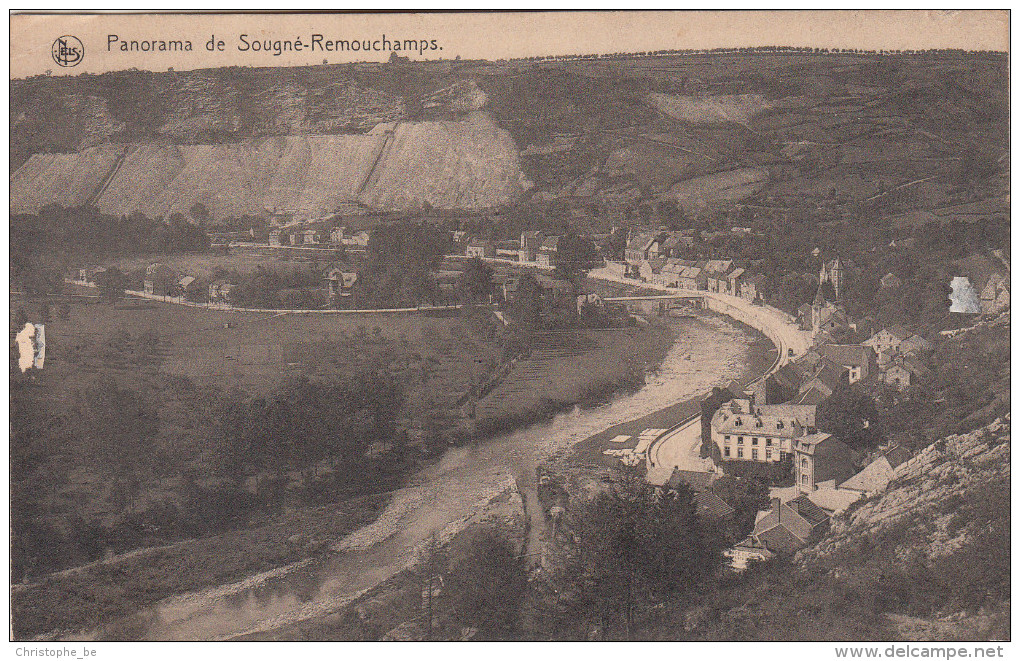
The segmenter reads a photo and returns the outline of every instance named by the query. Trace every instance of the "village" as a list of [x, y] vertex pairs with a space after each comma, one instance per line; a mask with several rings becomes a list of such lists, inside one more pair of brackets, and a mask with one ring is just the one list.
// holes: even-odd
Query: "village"
[[[767, 373], [749, 384], [734, 383], [713, 393], [698, 420], [684, 419], [671, 428], [649, 428], [634, 436], [616, 436], [602, 453], [611, 464], [643, 468], [649, 482], [667, 489], [683, 483], [694, 491], [700, 513], [712, 517], [732, 517], [734, 509], [712, 491], [712, 483], [725, 474], [769, 476], [771, 506], [757, 514], [752, 533], [726, 552], [736, 570], [777, 555], [789, 555], [821, 538], [833, 517], [860, 500], [882, 492], [911, 453], [906, 447], [883, 440], [876, 447], [854, 446], [833, 434], [819, 431], [816, 419], [819, 406], [854, 383], [869, 396], [878, 396], [884, 388], [904, 392], [932, 374], [931, 357], [938, 337], [927, 338], [900, 325], [876, 326], [873, 319], [853, 319], [842, 303], [848, 268], [837, 254], [827, 258], [818, 248], [810, 255], [819, 265], [815, 298], [791, 315], [771, 307], [765, 276], [733, 259], [694, 259], [694, 232], [630, 228], [622, 256], [606, 248], [610, 234], [567, 238], [537, 230], [522, 231], [518, 241], [484, 239], [463, 230], [447, 231], [443, 270], [436, 274], [443, 300], [419, 302], [419, 306], [459, 306], [455, 283], [467, 259], [497, 266], [487, 303], [512, 304], [527, 273], [539, 287], [542, 318], [566, 314], [577, 320], [588, 306], [602, 314], [628, 315], [625, 303], [583, 291], [557, 271], [564, 265], [583, 267], [594, 280], [625, 285], [642, 294], [626, 302], [657, 303], [658, 312], [706, 307], [705, 295], [745, 310], [760, 310], [745, 320], [763, 330], [753, 319], [764, 318], [798, 340], [788, 344]], [[213, 253], [250, 252], [314, 261], [321, 279], [316, 299], [322, 312], [348, 309], [361, 277], [359, 269], [375, 230], [350, 228], [341, 217], [314, 220], [274, 222], [266, 243], [214, 237]], [[143, 289], [133, 295], [231, 310], [236, 282], [220, 279], [205, 284], [162, 263], [151, 263], [146, 270]], [[984, 283], [954, 282], [954, 289], [973, 289], [981, 318], [994, 317], [1009, 307], [1009, 276], [995, 271]], [[69, 280], [93, 287], [106, 269], [86, 266]], [[894, 289], [903, 283], [894, 273], [881, 277], [881, 288]], [[580, 264], [585, 254], [602, 258]]]

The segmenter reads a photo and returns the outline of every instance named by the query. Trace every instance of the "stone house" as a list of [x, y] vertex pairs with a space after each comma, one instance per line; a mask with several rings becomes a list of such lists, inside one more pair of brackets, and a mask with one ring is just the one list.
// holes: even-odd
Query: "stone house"
[[466, 256], [474, 258], [494, 258], [496, 253], [495, 243], [485, 239], [476, 238], [468, 241], [465, 252]]
[[757, 301], [764, 302], [765, 298], [765, 276], [760, 274], [757, 274], [743, 277], [740, 285], [739, 296], [745, 300], [753, 303]]
[[281, 240], [282, 240], [283, 232], [280, 228], [272, 228], [269, 233], [269, 246], [278, 246], [282, 245]]
[[918, 334], [914, 334], [900, 343], [899, 351], [905, 354], [921, 354], [929, 352], [934, 349], [934, 344]]
[[759, 513], [752, 536], [769, 551], [776, 554], [789, 555], [821, 537], [829, 529], [830, 517], [804, 494], [783, 504], [779, 498], [772, 498], [770, 509]]
[[877, 356], [875, 351], [871, 346], [855, 345], [847, 345], [825, 344], [814, 348], [820, 355], [829, 359], [840, 365], [848, 371], [848, 379], [851, 384], [865, 379], [877, 371]]
[[778, 462], [785, 456], [793, 452], [794, 440], [815, 432], [815, 405], [804, 406], [788, 404], [770, 405], [755, 405], [752, 399], [732, 399], [721, 406], [712, 417], [710, 431], [712, 440], [723, 460], [766, 462]]
[[209, 284], [208, 291], [208, 297], [210, 302], [227, 303], [231, 303], [231, 292], [235, 287], [235, 285], [225, 280], [218, 280]]
[[876, 353], [883, 353], [891, 350], [895, 352], [900, 351], [900, 346], [902, 342], [912, 335], [901, 326], [895, 325], [881, 330], [861, 344], [873, 348]]
[[628, 241], [625, 251], [625, 261], [633, 265], [637, 265], [653, 256], [658, 256], [659, 243], [656, 234], [652, 233], [639, 233], [633, 235]]
[[328, 299], [331, 305], [335, 305], [344, 298], [352, 296], [354, 286], [358, 279], [358, 273], [350, 269], [336, 266], [329, 269], [326, 273], [325, 278], [327, 282]]
[[707, 275], [702, 268], [696, 267], [688, 267], [681, 276], [680, 285], [682, 289], [699, 290], [707, 290]]
[[815, 433], [796, 439], [794, 443], [794, 463], [795, 483], [801, 492], [815, 491], [820, 483], [829, 481], [842, 482], [854, 474], [854, 460], [853, 453], [849, 446], [827, 433]]
[[549, 236], [544, 238], [540, 246], [537, 254], [535, 260], [540, 265], [549, 267], [557, 265], [557, 254], [560, 244], [560, 236]]

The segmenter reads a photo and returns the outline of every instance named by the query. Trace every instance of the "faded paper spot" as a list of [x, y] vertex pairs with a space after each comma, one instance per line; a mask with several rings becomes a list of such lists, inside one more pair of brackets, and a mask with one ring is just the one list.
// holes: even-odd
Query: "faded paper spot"
[[19, 354], [18, 364], [22, 374], [34, 365], [35, 359], [35, 348], [33, 339], [36, 333], [36, 326], [30, 323], [26, 323], [24, 328], [16, 335], [15, 339]]
[[955, 312], [973, 314], [981, 313], [980, 297], [967, 277], [958, 277], [953, 278], [951, 282], [952, 291], [949, 297], [952, 302], [949, 312]]

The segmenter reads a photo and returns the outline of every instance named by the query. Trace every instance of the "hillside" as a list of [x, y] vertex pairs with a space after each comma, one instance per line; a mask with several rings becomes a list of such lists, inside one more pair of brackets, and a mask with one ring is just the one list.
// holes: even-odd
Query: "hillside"
[[[82, 201], [103, 177], [120, 144], [139, 152], [139, 170], [152, 169], [139, 187], [114, 181], [99, 203], [116, 210], [146, 206], [137, 201], [156, 191], [150, 211], [166, 211], [161, 180], [192, 169], [165, 196], [200, 200], [221, 183], [201, 170], [224, 170], [230, 198], [252, 198], [220, 203], [227, 210], [305, 203], [330, 207], [329, 194], [348, 195], [362, 187], [364, 171], [386, 128], [394, 125], [392, 157], [357, 198], [372, 206], [400, 209], [415, 203], [472, 208], [521, 201], [570, 207], [575, 215], [618, 218], [637, 205], [675, 199], [690, 213], [753, 203], [753, 220], [780, 222], [794, 210], [887, 216], [921, 209], [945, 219], [973, 220], [988, 214], [966, 206], [1008, 191], [1008, 67], [1003, 53], [925, 53], [917, 54], [748, 52], [532, 62], [426, 62], [395, 65], [330, 65], [284, 69], [235, 68], [189, 72], [120, 72], [101, 75], [11, 81], [12, 169], [32, 160], [16, 178], [16, 210]], [[305, 181], [292, 182], [294, 169], [304, 170], [302, 150], [324, 155]], [[215, 165], [193, 164], [185, 145], [215, 158]], [[474, 122], [469, 114], [485, 107], [499, 129]], [[527, 195], [516, 172], [518, 159], [525, 178], [535, 184]]]
[[11, 212], [34, 213], [50, 202], [69, 207], [95, 203], [103, 213], [125, 215], [139, 211], [152, 218], [187, 211], [196, 203], [203, 203], [214, 218], [262, 215], [274, 209], [296, 209], [319, 215], [331, 212], [345, 201], [357, 200], [374, 207], [400, 209], [429, 204], [437, 208], [478, 208], [510, 203], [525, 187], [516, 148], [508, 133], [496, 127], [485, 113], [476, 112], [459, 121], [405, 122], [379, 125], [366, 135], [293, 135], [253, 139], [234, 143], [181, 145], [153, 143], [96, 146], [74, 154], [35, 154], [11, 176]]

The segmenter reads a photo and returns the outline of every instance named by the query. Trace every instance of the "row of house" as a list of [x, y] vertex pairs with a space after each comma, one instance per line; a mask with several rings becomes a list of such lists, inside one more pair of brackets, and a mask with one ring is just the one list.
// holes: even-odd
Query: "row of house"
[[624, 258], [627, 263], [636, 267], [648, 260], [676, 258], [681, 258], [695, 245], [692, 232], [662, 231], [647, 231], [647, 232], [630, 233], [625, 249]]
[[356, 231], [351, 231], [346, 227], [335, 227], [331, 229], [319, 228], [290, 229], [277, 227], [270, 230], [269, 235], [269, 246], [343, 246], [348, 249], [363, 250], [367, 248], [371, 234], [368, 230]]

